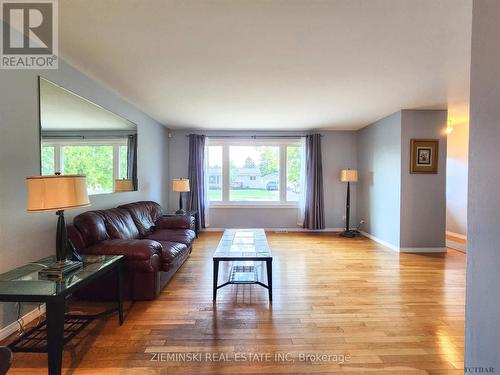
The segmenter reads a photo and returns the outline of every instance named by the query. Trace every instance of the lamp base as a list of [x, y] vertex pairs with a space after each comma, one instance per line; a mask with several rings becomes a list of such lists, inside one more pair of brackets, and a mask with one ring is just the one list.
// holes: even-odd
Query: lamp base
[[82, 267], [83, 263], [78, 261], [63, 260], [61, 261], [57, 261], [51, 264], [46, 268], [39, 271], [39, 275], [43, 277], [48, 278], [62, 279], [66, 275]]
[[356, 237], [361, 235], [359, 231], [357, 230], [346, 230], [342, 232], [339, 235], [343, 237], [350, 238]]

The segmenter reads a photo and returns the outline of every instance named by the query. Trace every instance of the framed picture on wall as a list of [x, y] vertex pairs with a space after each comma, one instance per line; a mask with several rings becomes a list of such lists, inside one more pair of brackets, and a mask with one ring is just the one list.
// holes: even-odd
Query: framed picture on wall
[[411, 139], [410, 173], [415, 174], [438, 174], [438, 162], [439, 140], [435, 139]]

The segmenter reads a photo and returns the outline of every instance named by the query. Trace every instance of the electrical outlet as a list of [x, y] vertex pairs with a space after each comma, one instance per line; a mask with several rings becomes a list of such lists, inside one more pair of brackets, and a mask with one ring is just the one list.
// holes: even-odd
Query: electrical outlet
[[345, 222], [346, 221], [346, 217], [344, 214], [342, 217], [342, 221]]

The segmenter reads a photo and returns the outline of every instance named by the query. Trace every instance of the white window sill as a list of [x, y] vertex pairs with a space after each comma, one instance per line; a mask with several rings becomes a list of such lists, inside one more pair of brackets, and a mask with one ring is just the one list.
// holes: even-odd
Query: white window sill
[[212, 203], [209, 205], [209, 209], [225, 208], [235, 208], [239, 209], [244, 208], [278, 208], [293, 209], [293, 208], [297, 209], [298, 205], [295, 203], [286, 203], [274, 202], [270, 203], [262, 202], [257, 203], [251, 202], [245, 203], [247, 202], [234, 202], [230, 203]]

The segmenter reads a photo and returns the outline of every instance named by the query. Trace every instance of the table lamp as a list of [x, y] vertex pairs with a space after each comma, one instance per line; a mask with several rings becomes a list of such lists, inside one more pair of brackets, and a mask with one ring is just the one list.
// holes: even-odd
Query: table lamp
[[189, 192], [190, 188], [189, 179], [181, 178], [176, 178], [178, 179], [173, 179], [172, 184], [172, 191], [175, 192], [179, 192], [179, 210], [176, 211], [176, 214], [185, 214], [186, 212], [183, 208], [183, 198], [182, 194], [185, 192]]
[[28, 197], [27, 212], [55, 212], [58, 217], [56, 237], [56, 258], [57, 262], [52, 266], [61, 269], [74, 263], [66, 259], [68, 244], [67, 232], [64, 215], [64, 210], [90, 206], [87, 190], [85, 176], [79, 175], [65, 175], [58, 174], [47, 176], [37, 176], [27, 177]]
[[350, 183], [358, 181], [358, 174], [357, 170], [345, 169], [341, 170], [340, 177], [340, 182], [347, 182], [347, 187], [346, 210], [346, 226], [344, 232], [339, 233], [341, 236], [351, 238], [359, 235], [359, 231], [350, 229]]
[[125, 192], [132, 191], [134, 190], [133, 181], [130, 179], [116, 179], [115, 182], [114, 192]]

